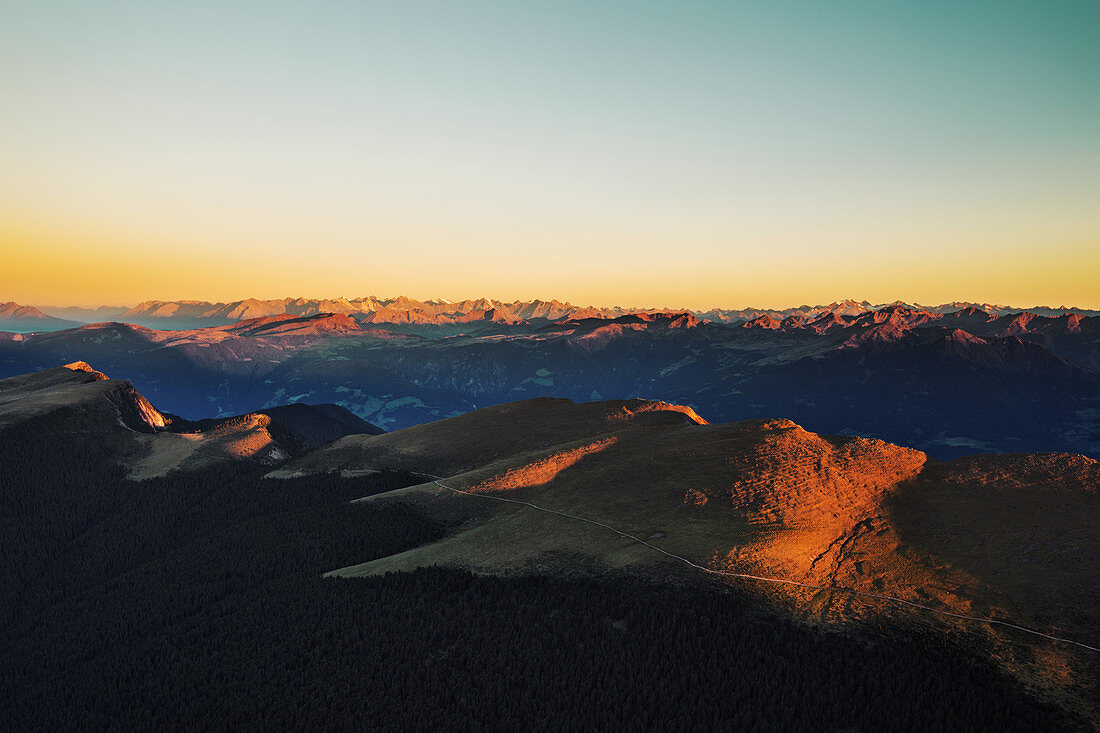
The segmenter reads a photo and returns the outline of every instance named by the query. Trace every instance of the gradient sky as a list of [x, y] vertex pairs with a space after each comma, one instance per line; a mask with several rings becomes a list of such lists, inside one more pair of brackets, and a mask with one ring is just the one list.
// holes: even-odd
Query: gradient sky
[[313, 2], [0, 2], [0, 299], [41, 304], [126, 304], [145, 299], [360, 296], [551, 298], [585, 303], [685, 307], [784, 306], [846, 298], [932, 302], [963, 300], [1100, 308], [1100, 2], [892, 2]]

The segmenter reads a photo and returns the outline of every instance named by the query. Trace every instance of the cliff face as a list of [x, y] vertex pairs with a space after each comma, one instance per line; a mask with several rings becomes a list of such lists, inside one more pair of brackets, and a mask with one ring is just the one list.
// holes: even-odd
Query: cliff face
[[[325, 442], [357, 432], [381, 432], [377, 428], [334, 405], [295, 404], [230, 418], [190, 421], [160, 411], [127, 380], [112, 379], [82, 360], [65, 365], [0, 381], [0, 428], [60, 411], [66, 415], [66, 422], [73, 430], [96, 432], [114, 451], [118, 461], [126, 466], [131, 477], [147, 478], [178, 469], [191, 470], [224, 461], [249, 461], [272, 465]], [[68, 439], [58, 435], [59, 442]]]
[[114, 389], [104, 394], [117, 408], [120, 422], [127, 427], [138, 432], [158, 432], [166, 429], [169, 421], [146, 398], [136, 391], [128, 381], [123, 381]]

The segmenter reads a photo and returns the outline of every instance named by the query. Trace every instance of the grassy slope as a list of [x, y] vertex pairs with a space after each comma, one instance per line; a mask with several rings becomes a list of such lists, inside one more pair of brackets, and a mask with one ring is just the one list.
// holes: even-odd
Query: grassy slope
[[[280, 474], [326, 469], [401, 468], [444, 476], [448, 486], [519, 500], [603, 522], [709, 567], [886, 594], [964, 614], [1002, 618], [1088, 643], [1100, 636], [1096, 583], [1100, 539], [1094, 530], [1100, 470], [1095, 461], [1074, 455], [992, 456], [938, 463], [918, 451], [864, 439], [820, 437], [782, 419], [709, 426], [659, 403], [593, 403], [577, 406], [562, 400], [538, 400], [501, 406], [379, 437], [354, 436], [287, 466]], [[457, 526], [445, 540], [401, 554], [335, 570], [333, 575], [362, 576], [433, 565], [457, 566], [491, 574], [593, 572], [629, 567], [648, 576], [691, 573], [668, 557], [595, 526], [514, 505], [451, 494], [430, 483], [374, 497], [369, 501], [410, 503]], [[958, 622], [976, 632], [1010, 670], [1077, 705], [1096, 691], [1082, 652], [996, 628]], [[761, 590], [829, 618], [929, 618], [899, 607], [837, 593], [764, 586]]]

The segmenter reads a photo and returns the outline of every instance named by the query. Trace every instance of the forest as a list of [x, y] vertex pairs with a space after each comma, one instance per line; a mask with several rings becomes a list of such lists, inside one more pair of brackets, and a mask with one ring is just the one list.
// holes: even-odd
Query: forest
[[1029, 730], [1081, 727], [972, 654], [963, 639], [908, 629], [854, 627], [825, 631], [771, 609], [741, 589], [700, 584], [660, 585], [620, 575], [498, 578], [441, 568], [354, 580], [322, 578], [326, 570], [399, 552], [439, 538], [453, 529], [427, 520], [406, 504], [349, 504], [349, 500], [416, 482], [412, 475], [391, 472], [353, 478], [325, 475], [286, 480], [263, 479], [263, 468], [236, 463], [139, 482], [127, 480], [111, 436], [98, 432], [77, 413], [58, 411], [0, 432], [0, 713], [8, 730], [110, 729], [511, 730]]

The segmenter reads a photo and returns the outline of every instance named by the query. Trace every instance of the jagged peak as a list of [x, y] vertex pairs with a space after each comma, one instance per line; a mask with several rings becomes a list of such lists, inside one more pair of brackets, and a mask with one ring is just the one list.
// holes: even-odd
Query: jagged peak
[[751, 329], [757, 329], [776, 330], [781, 327], [781, 322], [769, 314], [765, 314], [752, 319], [742, 324], [740, 328]]

